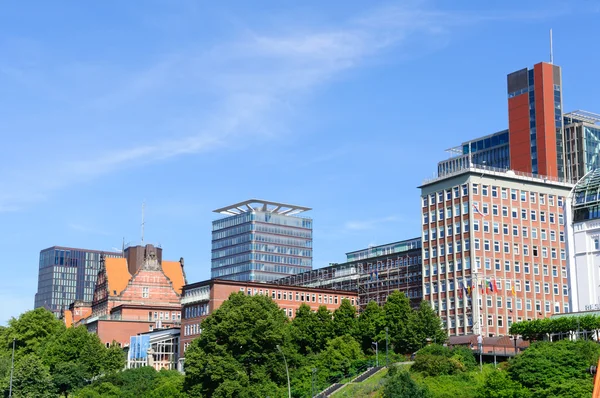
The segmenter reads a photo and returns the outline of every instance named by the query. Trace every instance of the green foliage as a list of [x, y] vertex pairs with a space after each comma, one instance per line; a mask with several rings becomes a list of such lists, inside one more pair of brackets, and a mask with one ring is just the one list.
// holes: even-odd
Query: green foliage
[[526, 398], [531, 397], [531, 393], [527, 389], [517, 382], [511, 379], [505, 371], [494, 371], [487, 376], [485, 382], [478, 392], [480, 398]]
[[15, 364], [13, 380], [13, 397], [17, 398], [34, 397], [38, 398], [55, 397], [54, 387], [48, 367], [34, 354], [26, 354], [19, 359]]
[[9, 320], [9, 328], [2, 334], [4, 337], [4, 347], [8, 347], [12, 345], [12, 339], [16, 338], [16, 349], [19, 355], [23, 355], [33, 353], [39, 353], [43, 344], [49, 340], [52, 336], [56, 335], [65, 330], [64, 324], [59, 320], [49, 311], [43, 308], [39, 308], [24, 313], [18, 318]]
[[586, 372], [589, 366], [596, 363], [600, 352], [600, 346], [596, 343], [588, 341], [575, 341], [563, 340], [555, 343], [545, 342], [534, 343], [526, 350], [511, 361], [508, 370], [510, 377], [533, 392], [533, 397], [545, 397], [554, 391], [561, 390], [560, 386], [574, 380], [583, 386], [581, 388], [589, 394], [592, 390], [592, 377]]
[[452, 375], [470, 371], [476, 368], [477, 363], [471, 350], [463, 347], [456, 347], [451, 350], [445, 346], [435, 344], [431, 344], [418, 351], [413, 365], [411, 370], [422, 372], [428, 376]]
[[85, 382], [85, 374], [83, 368], [79, 365], [73, 362], [60, 362], [55, 367], [52, 373], [52, 377], [54, 385], [60, 394], [62, 394], [66, 397], [75, 390], [83, 386]]
[[288, 321], [282, 310], [269, 298], [261, 295], [247, 296], [242, 293], [233, 293], [222, 306], [203, 322], [203, 328], [201, 336], [194, 340], [186, 352], [185, 379], [184, 387], [187, 392], [198, 386], [203, 395], [216, 397], [236, 395], [242, 391], [272, 391], [274, 386], [282, 386], [287, 383], [285, 367], [277, 345], [289, 356], [291, 351], [288, 347], [289, 338], [287, 325]]
[[329, 340], [334, 337], [333, 326], [332, 313], [327, 308], [323, 305], [318, 308], [316, 313], [317, 323], [316, 321], [315, 338], [316, 346], [319, 347], [319, 351], [325, 348]]
[[114, 341], [105, 351], [103, 356], [103, 360], [102, 367], [104, 371], [109, 373], [121, 370], [125, 367], [127, 360], [125, 353], [121, 347]]
[[443, 344], [448, 338], [446, 330], [443, 327], [440, 319], [432, 308], [429, 302], [425, 301], [421, 301], [419, 308], [416, 313], [416, 317], [414, 321], [413, 331], [418, 342], [419, 347], [423, 345], [428, 339], [437, 344]]
[[388, 379], [384, 387], [383, 397], [388, 398], [428, 398], [431, 396], [426, 387], [420, 386], [413, 380], [408, 372], [399, 370], [395, 367], [391, 367], [388, 373]]
[[520, 335], [527, 340], [542, 340], [548, 334], [565, 333], [580, 331], [594, 331], [600, 329], [600, 316], [587, 315], [582, 317], [570, 316], [565, 316], [557, 318], [549, 318], [518, 322], [513, 324], [510, 328], [509, 332], [513, 335]]
[[417, 341], [413, 332], [412, 327], [414, 323], [415, 316], [410, 304], [409, 299], [402, 293], [396, 291], [389, 295], [384, 306], [384, 312], [385, 324], [389, 329], [389, 337], [396, 353], [409, 353], [413, 351], [417, 345]]
[[357, 327], [354, 335], [361, 345], [363, 352], [367, 353], [371, 350], [373, 341], [384, 341], [385, 337], [385, 321], [383, 308], [374, 301], [370, 301], [363, 312], [359, 316], [357, 322]]
[[331, 376], [341, 376], [353, 374], [357, 367], [360, 366], [360, 360], [363, 359], [363, 354], [359, 344], [354, 338], [346, 334], [345, 336], [337, 337], [330, 341], [329, 342], [325, 351], [320, 354], [320, 361], [323, 368], [327, 368]]
[[317, 335], [319, 328], [318, 323], [321, 321], [317, 318], [317, 314], [312, 312], [309, 306], [304, 302], [299, 308], [294, 319], [291, 323], [290, 328], [290, 334], [291, 340], [300, 354], [305, 355], [311, 353], [320, 352], [324, 347], [320, 345], [322, 342]]
[[356, 327], [357, 321], [356, 314], [356, 310], [348, 299], [342, 299], [340, 306], [333, 312], [333, 330], [335, 336], [342, 336], [346, 334], [350, 334], [354, 333]]

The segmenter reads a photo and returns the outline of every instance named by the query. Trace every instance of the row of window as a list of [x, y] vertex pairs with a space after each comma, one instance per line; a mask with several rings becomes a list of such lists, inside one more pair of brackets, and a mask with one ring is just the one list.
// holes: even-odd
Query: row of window
[[[524, 190], [512, 189], [495, 186], [481, 185], [474, 183], [472, 185], [472, 191], [474, 195], [479, 195], [481, 186], [481, 195], [485, 197], [490, 196], [494, 198], [498, 198], [500, 193], [501, 199], [509, 200], [509, 190], [510, 192], [510, 200], [514, 201], [527, 202], [534, 204], [539, 200], [540, 205], [545, 205], [547, 196], [549, 206], [553, 206], [557, 204], [559, 208], [563, 208], [564, 196], [547, 195], [543, 193], [531, 192]], [[425, 207], [436, 204], [442, 204], [453, 199], [468, 195], [468, 184], [463, 185], [440, 191], [422, 197], [422, 206]]]
[[[502, 252], [506, 254], [511, 254], [511, 246], [509, 242], [504, 242], [501, 246], [499, 241], [483, 240], [483, 246], [479, 238], [474, 238], [474, 246], [475, 250], [481, 250], [482, 246], [484, 251], [492, 251], [492, 244], [493, 246], [493, 251], [497, 253]], [[529, 251], [529, 245], [523, 243], [523, 256], [530, 256], [536, 257], [540, 256], [540, 251], [537, 245], [533, 245]], [[550, 248], [550, 252], [547, 247], [542, 245], [541, 250], [541, 258], [548, 258], [548, 253], [550, 253], [550, 258], [554, 259], [558, 259], [558, 252], [557, 248]], [[512, 254], [516, 255], [520, 255], [521, 249], [520, 251], [521, 243], [512, 242]], [[560, 249], [560, 260], [566, 260], [566, 253], [565, 249]], [[439, 247], [442, 252], [444, 246], [443, 245]], [[443, 252], [439, 254], [444, 256]], [[452, 254], [449, 251], [448, 254]], [[451, 243], [446, 244], [450, 245]]]
[[201, 334], [201, 330], [200, 323], [195, 323], [197, 324], [189, 324], [185, 325], [183, 333], [184, 336], [195, 335]]
[[215, 259], [251, 251], [282, 254], [298, 256], [311, 257], [313, 252], [309, 249], [285, 246], [274, 245], [261, 243], [245, 243], [237, 245], [223, 248], [223, 249], [212, 251], [212, 259]]
[[184, 318], [187, 319], [196, 317], [201, 316], [209, 315], [209, 304], [207, 303], [202, 303], [204, 304], [199, 304], [188, 306], [185, 307], [184, 314]]
[[163, 320], [168, 321], [170, 320], [175, 321], [180, 321], [181, 319], [181, 313], [177, 311], [171, 311], [173, 312], [165, 311], [149, 311], [148, 314], [148, 320], [151, 321]]
[[[481, 230], [486, 233], [500, 234], [500, 223], [496, 222], [491, 223], [488, 221], [482, 221], [480, 226], [480, 220], [474, 220], [473, 225], [473, 231], [479, 231]], [[510, 235], [512, 231], [512, 236], [518, 237], [520, 233], [523, 238], [529, 238], [529, 226], [522, 226], [519, 229], [519, 225], [512, 225], [511, 229], [508, 224], [502, 224], [502, 235]], [[548, 240], [548, 230], [541, 228], [539, 237], [543, 240]], [[538, 228], [531, 227], [531, 239], [538, 239]], [[556, 230], [549, 230], [550, 241], [556, 241]], [[565, 242], [565, 238], [564, 231], [559, 231], [559, 242]], [[492, 228], [490, 230], [490, 224]], [[443, 237], [443, 231], [441, 237]]]
[[[310, 302], [322, 304], [338, 304], [341, 300], [345, 298], [351, 301], [352, 305], [355, 305], [355, 299], [350, 297], [326, 295], [312, 293], [312, 294], [301, 292], [295, 292], [295, 296], [291, 291], [287, 292], [287, 291], [263, 289], [253, 288], [247, 288], [246, 293], [249, 295], [264, 295], [269, 296], [269, 291], [271, 295], [272, 300], [283, 300], [303, 302]], [[242, 286], [239, 291], [244, 292], [245, 290]]]
[[[452, 291], [459, 292], [464, 289], [464, 285], [460, 283], [455, 286], [454, 280], [447, 281], [431, 282], [425, 284], [425, 294], [429, 295], [433, 292], [434, 294], [440, 292]], [[513, 290], [513, 281], [514, 283], [514, 293], [522, 291], [522, 280], [496, 280], [492, 283], [494, 286], [494, 292], [501, 292], [503, 289], [510, 294]], [[549, 282], [544, 282], [543, 287], [543, 294], [549, 294], [560, 295], [561, 293], [560, 285], [558, 283], [554, 283], [551, 290]], [[534, 293], [538, 294], [542, 294], [542, 286], [541, 282], [534, 282]], [[532, 292], [531, 281], [525, 279], [524, 284], [524, 292]], [[568, 284], [562, 284], [562, 296], [568, 296]], [[479, 285], [479, 287], [473, 287], [481, 289], [485, 286], [487, 291], [487, 285]], [[490, 281], [486, 281], [486, 284], [491, 283]]]
[[430, 248], [424, 248], [423, 251], [425, 259], [434, 258], [441, 256], [450, 255], [454, 253], [459, 253], [463, 251], [470, 251], [470, 242], [469, 238], [464, 238], [464, 248], [461, 240], [457, 240], [453, 242], [448, 242], [447, 244], [443, 244], [439, 246], [439, 253], [438, 250], [438, 246], [433, 246]]

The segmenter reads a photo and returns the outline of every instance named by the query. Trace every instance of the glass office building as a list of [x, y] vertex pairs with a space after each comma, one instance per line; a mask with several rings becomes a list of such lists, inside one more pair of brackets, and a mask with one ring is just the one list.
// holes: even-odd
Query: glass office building
[[35, 298], [34, 308], [43, 307], [53, 312], [58, 316], [63, 309], [67, 309], [71, 303], [77, 300], [91, 302], [98, 273], [100, 269], [100, 260], [102, 253], [107, 257], [122, 257], [122, 253], [116, 252], [110, 252], [54, 246], [40, 252], [38, 282], [38, 288]]
[[578, 110], [564, 115], [564, 124], [566, 147], [566, 153], [568, 176], [571, 181], [577, 181], [592, 170], [600, 168], [600, 115], [585, 111]]
[[252, 199], [213, 211], [228, 217], [213, 221], [211, 273], [212, 278], [246, 281], [266, 282], [286, 276], [312, 270], [312, 219], [297, 216], [311, 208], [260, 200]]

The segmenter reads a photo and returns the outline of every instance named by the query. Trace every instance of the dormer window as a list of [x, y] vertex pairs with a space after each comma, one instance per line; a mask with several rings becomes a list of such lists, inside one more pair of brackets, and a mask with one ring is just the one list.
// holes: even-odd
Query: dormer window
[[145, 298], [149, 298], [149, 287], [143, 287], [142, 290], [142, 297]]

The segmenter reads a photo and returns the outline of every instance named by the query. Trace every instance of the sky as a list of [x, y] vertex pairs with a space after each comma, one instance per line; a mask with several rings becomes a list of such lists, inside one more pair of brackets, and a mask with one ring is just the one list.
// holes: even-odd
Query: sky
[[581, 109], [600, 113], [599, 79], [600, 47], [598, 28], [600, 6], [594, 1], [368, 1], [239, 1], [219, 2], [180, 0], [53, 2], [0, 2], [0, 304], [0, 324], [34, 306], [40, 250], [55, 245], [111, 251], [125, 243], [140, 243], [142, 206], [145, 201], [145, 242], [162, 245], [165, 259], [184, 259], [189, 283], [210, 278], [211, 222], [220, 216], [211, 211], [252, 197], [310, 207], [314, 222], [313, 265], [317, 268], [344, 261], [346, 252], [420, 236], [419, 183], [435, 174], [436, 163], [449, 155], [444, 151], [464, 141], [507, 128], [506, 74], [549, 59], [549, 30], [553, 28], [554, 62], [563, 68], [563, 104], [566, 111]]

